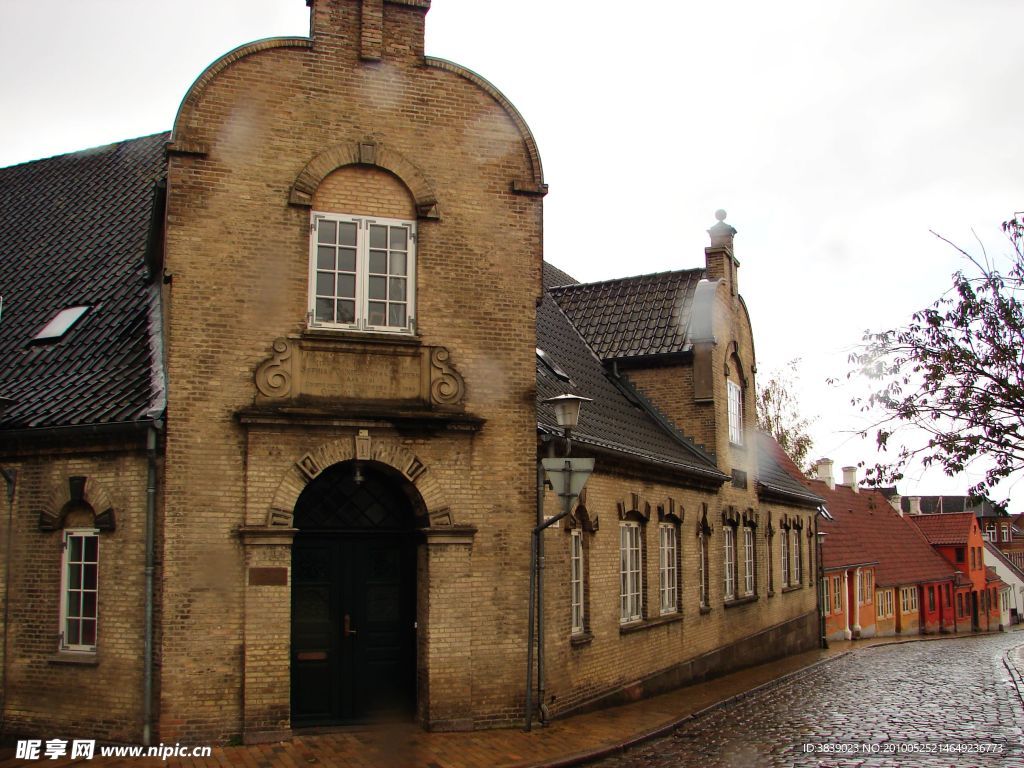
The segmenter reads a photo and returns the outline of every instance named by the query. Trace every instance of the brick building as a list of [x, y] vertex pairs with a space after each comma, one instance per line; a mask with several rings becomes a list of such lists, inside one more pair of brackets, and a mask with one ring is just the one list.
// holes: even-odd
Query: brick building
[[538, 655], [540, 715], [547, 717], [655, 691], [809, 647], [817, 641], [814, 533], [820, 498], [792, 479], [752, 429], [755, 360], [751, 322], [740, 294], [732, 228], [720, 214], [702, 268], [582, 286], [541, 259], [542, 202], [546, 187], [536, 144], [520, 114], [492, 85], [463, 67], [423, 55], [423, 29], [430, 0], [312, 0], [310, 37], [266, 40], [234, 50], [212, 64], [185, 95], [172, 132], [0, 170], [0, 271], [5, 301], [0, 331], [0, 461], [7, 486], [1, 726], [6, 733], [47, 732], [131, 741], [286, 737], [292, 729], [400, 717], [437, 729], [467, 729], [521, 723], [524, 713], [531, 530], [559, 500], [539, 482], [538, 460], [560, 445], [548, 398], [567, 392], [592, 399], [573, 434], [573, 456], [594, 458], [596, 468], [570, 517], [546, 533]]

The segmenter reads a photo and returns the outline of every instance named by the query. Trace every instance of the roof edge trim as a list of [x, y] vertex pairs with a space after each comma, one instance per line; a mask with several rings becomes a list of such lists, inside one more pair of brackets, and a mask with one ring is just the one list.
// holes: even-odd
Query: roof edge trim
[[255, 53], [276, 48], [303, 48], [310, 49], [314, 46], [312, 39], [307, 37], [273, 37], [250, 42], [237, 47], [217, 59], [206, 68], [189, 87], [177, 110], [168, 147], [169, 152], [180, 151], [191, 153], [204, 154], [207, 150], [201, 144], [187, 141], [188, 127], [186, 121], [186, 113], [191, 111], [196, 105], [207, 87], [218, 75], [232, 63]]

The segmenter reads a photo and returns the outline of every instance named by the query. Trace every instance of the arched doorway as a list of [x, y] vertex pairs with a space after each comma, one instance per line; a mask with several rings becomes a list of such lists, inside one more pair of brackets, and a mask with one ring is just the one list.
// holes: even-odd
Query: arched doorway
[[294, 524], [297, 529], [292, 551], [291, 704], [293, 726], [324, 725], [411, 717], [415, 711], [416, 695], [416, 549], [415, 530], [423, 524], [422, 501], [410, 483], [392, 468], [373, 462], [346, 461], [327, 468], [303, 490], [295, 506]]

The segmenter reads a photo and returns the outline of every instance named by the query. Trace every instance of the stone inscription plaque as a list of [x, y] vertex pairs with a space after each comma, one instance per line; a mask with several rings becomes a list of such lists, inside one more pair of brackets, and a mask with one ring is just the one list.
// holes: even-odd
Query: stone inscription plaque
[[305, 397], [322, 401], [357, 402], [390, 402], [411, 404], [451, 406], [461, 404], [466, 387], [446, 348], [406, 344], [370, 343], [337, 339], [278, 338], [272, 343], [272, 356], [257, 367], [254, 378], [257, 402], [280, 402]]

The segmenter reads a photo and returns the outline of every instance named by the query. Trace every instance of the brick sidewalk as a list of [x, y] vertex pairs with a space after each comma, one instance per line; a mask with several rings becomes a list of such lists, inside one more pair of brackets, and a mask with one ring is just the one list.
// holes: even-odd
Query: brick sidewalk
[[222, 768], [229, 765], [247, 768], [309, 768], [313, 766], [364, 768], [527, 768], [566, 766], [621, 750], [625, 746], [666, 731], [687, 718], [779, 682], [810, 667], [857, 649], [890, 642], [908, 642], [907, 638], [884, 638], [876, 640], [834, 643], [826, 650], [815, 650], [637, 702], [556, 721], [527, 733], [519, 729], [492, 730], [463, 733], [428, 733], [412, 725], [404, 726], [340, 729], [332, 733], [297, 736], [290, 741], [256, 746], [215, 747], [212, 757], [203, 759], [109, 758], [81, 761], [59, 760], [17, 761], [11, 749], [3, 751], [0, 768], [28, 765], [63, 767], [75, 765], [102, 768]]

